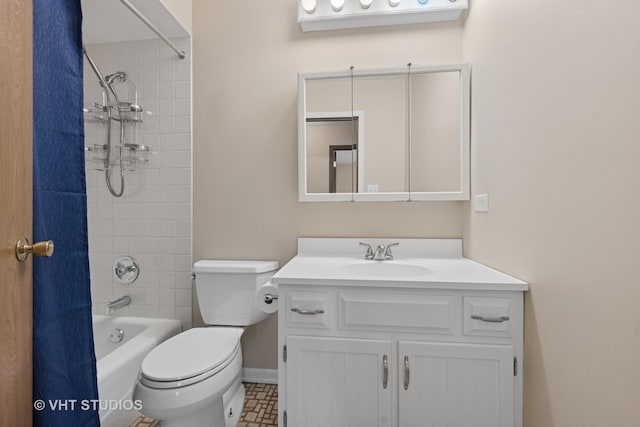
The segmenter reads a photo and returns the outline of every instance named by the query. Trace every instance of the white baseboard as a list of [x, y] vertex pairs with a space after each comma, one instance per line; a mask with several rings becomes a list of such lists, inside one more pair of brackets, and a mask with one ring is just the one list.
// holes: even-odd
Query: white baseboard
[[278, 373], [277, 369], [263, 369], [247, 368], [243, 368], [243, 381], [246, 382], [257, 383], [274, 384], [278, 384]]

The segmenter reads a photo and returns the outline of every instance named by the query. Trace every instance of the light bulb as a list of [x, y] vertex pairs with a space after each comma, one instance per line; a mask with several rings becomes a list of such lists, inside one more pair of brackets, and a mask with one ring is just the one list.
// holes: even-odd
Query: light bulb
[[311, 14], [315, 12], [317, 4], [317, 0], [300, 0], [301, 5], [303, 9], [306, 13]]
[[429, 0], [418, 0], [419, 3], [423, 5], [428, 3]]
[[366, 9], [370, 7], [372, 3], [373, 0], [360, 0], [361, 7], [364, 9]]
[[330, 0], [331, 5], [334, 11], [338, 12], [342, 10], [343, 6], [344, 6], [345, 0]]
[[399, 5], [400, 1], [401, 0], [389, 0], [389, 4], [391, 7], [395, 7]]

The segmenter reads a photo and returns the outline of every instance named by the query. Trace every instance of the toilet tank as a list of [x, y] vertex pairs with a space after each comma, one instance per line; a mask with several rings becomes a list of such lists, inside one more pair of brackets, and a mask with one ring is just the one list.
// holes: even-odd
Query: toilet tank
[[195, 263], [193, 269], [195, 276], [198, 304], [204, 323], [210, 325], [248, 326], [257, 323], [266, 318], [267, 314], [258, 309], [255, 302], [256, 291], [271, 278], [278, 268], [278, 263], [274, 261], [207, 260], [202, 260]]

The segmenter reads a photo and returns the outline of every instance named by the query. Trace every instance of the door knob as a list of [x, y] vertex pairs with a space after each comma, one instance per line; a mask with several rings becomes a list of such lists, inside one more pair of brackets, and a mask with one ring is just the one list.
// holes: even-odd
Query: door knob
[[51, 257], [54, 251], [54, 242], [50, 240], [46, 241], [38, 242], [34, 244], [30, 244], [27, 238], [22, 238], [17, 241], [15, 249], [16, 257], [18, 261], [22, 262], [26, 260], [29, 254], [33, 253], [36, 256], [42, 256]]

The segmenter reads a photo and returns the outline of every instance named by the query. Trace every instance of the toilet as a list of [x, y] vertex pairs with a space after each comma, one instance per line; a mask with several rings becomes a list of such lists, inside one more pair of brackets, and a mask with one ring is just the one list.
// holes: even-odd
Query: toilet
[[195, 263], [193, 269], [199, 306], [204, 323], [212, 326], [190, 329], [167, 340], [152, 350], [144, 359], [132, 399], [142, 401], [141, 412], [146, 416], [162, 421], [162, 427], [236, 427], [243, 408], [244, 398], [244, 387], [242, 383], [242, 354], [240, 340], [245, 328], [266, 318], [268, 314], [259, 310], [255, 301], [256, 291], [269, 280], [279, 267], [276, 261], [249, 261], [203, 260]]

